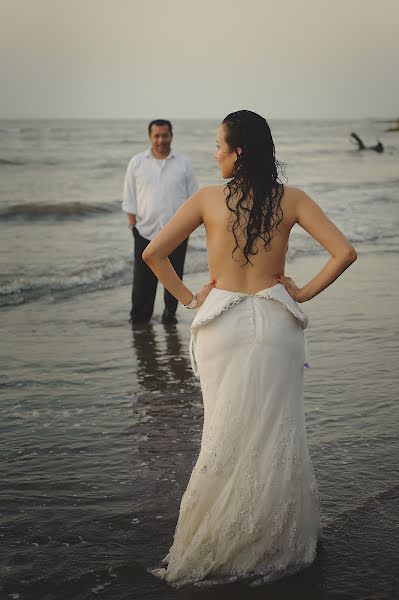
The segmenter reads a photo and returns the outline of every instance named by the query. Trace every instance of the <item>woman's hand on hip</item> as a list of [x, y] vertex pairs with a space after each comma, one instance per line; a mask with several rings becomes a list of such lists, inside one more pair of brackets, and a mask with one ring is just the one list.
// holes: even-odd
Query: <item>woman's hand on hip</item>
[[283, 284], [286, 289], [290, 295], [295, 301], [299, 303], [305, 301], [304, 297], [303, 299], [302, 289], [298, 287], [295, 283], [292, 278], [282, 275], [277, 275], [276, 278], [279, 283]]
[[214, 287], [216, 283], [216, 280], [212, 280], [212, 281], [204, 285], [198, 293], [197, 291], [197, 302], [198, 300], [197, 308], [199, 308], [203, 303], [210, 292]]

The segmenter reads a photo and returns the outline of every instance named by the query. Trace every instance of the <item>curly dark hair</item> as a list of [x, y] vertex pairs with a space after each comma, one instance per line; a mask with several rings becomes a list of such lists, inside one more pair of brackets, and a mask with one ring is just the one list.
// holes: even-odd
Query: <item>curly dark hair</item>
[[[254, 243], [258, 237], [262, 239], [266, 250], [270, 249], [273, 230], [277, 229], [283, 218], [283, 212], [280, 205], [284, 190], [284, 186], [279, 177], [279, 171], [285, 178], [285, 165], [275, 159], [275, 147], [269, 126], [266, 120], [258, 114], [248, 110], [240, 110], [226, 116], [222, 123], [225, 127], [225, 140], [232, 152], [241, 147], [242, 152], [238, 154], [234, 167], [232, 178], [226, 185], [226, 204], [234, 221], [232, 228], [228, 230], [233, 232], [236, 245], [233, 251], [232, 256], [239, 247], [236, 231], [243, 232], [246, 243], [242, 251], [246, 260], [242, 267], [251, 262], [248, 255], [255, 255], [259, 252]], [[229, 219], [230, 225], [233, 220]]]

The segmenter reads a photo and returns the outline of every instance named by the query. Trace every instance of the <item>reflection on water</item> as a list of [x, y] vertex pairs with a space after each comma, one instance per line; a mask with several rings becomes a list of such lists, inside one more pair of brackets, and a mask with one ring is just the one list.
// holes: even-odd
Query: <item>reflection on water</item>
[[176, 325], [161, 326], [155, 326], [151, 323], [136, 325], [132, 328], [132, 344], [137, 365], [136, 377], [138, 385], [146, 390], [162, 390], [169, 386], [173, 387], [186, 386], [194, 379], [189, 359], [187, 343], [182, 340], [181, 333]]

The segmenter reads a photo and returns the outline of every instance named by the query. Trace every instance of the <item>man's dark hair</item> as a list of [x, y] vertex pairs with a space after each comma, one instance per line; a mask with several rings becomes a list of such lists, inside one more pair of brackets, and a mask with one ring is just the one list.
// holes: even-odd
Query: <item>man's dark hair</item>
[[172, 125], [170, 121], [169, 120], [159, 119], [155, 119], [157, 120], [153, 120], [149, 123], [148, 130], [149, 135], [151, 134], [151, 130], [153, 125], [160, 126], [165, 126], [165, 125], [169, 127], [170, 133], [173, 133], [172, 129]]

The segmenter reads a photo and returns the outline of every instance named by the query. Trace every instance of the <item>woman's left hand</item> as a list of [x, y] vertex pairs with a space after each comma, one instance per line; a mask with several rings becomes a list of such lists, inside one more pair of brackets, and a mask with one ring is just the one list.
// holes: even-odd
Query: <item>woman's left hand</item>
[[292, 278], [282, 275], [277, 275], [276, 278], [279, 283], [283, 284], [286, 289], [292, 298], [298, 303], [303, 302], [302, 289], [298, 287], [295, 283]]
[[210, 292], [214, 287], [217, 281], [213, 280], [212, 281], [204, 285], [198, 293], [197, 291], [197, 303], [198, 301], [197, 308], [201, 306]]

